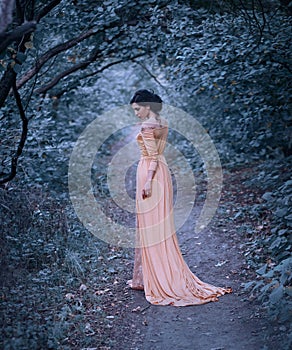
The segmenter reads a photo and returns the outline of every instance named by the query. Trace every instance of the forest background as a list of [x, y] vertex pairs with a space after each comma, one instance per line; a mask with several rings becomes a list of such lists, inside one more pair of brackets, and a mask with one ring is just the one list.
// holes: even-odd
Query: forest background
[[[250, 295], [257, 297], [273, 321], [280, 326], [287, 323], [291, 314], [291, 264], [292, 190], [291, 167], [292, 163], [291, 70], [291, 3], [287, 1], [254, 0], [172, 1], [123, 1], [2, 0], [0, 7], [0, 101], [1, 145], [0, 181], [2, 321], [2, 345], [7, 349], [29, 349], [66, 347], [68, 332], [77, 344], [80, 339], [90, 341], [81, 325], [85, 317], [82, 305], [68, 305], [69, 292], [81, 286], [85, 289], [89, 278], [98, 289], [114, 272], [109, 264], [103, 264], [103, 257], [110, 252], [109, 261], [130, 255], [129, 250], [110, 246], [87, 232], [74, 213], [68, 194], [68, 162], [75, 142], [86, 126], [104, 112], [127, 103], [136, 89], [149, 88], [161, 95], [165, 103], [181, 108], [196, 118], [207, 131], [218, 150], [223, 168], [229, 172], [252, 170], [252, 175], [244, 184], [257, 195], [243, 205], [238, 204], [226, 213], [226, 220], [240, 223], [240, 235], [248, 239], [244, 257], [255, 278], [244, 286]], [[97, 196], [108, 196], [104, 164], [101, 160], [118, 135], [114, 135], [101, 151], [101, 159], [94, 166]], [[188, 159], [196, 175], [204, 176], [204, 166], [184, 142], [173, 140]], [[87, 304], [103, 303], [104, 293], [96, 293], [93, 299], [88, 296]], [[287, 344], [292, 340], [287, 329]], [[69, 316], [76, 311], [79, 319]], [[100, 336], [101, 345], [107, 341]]]

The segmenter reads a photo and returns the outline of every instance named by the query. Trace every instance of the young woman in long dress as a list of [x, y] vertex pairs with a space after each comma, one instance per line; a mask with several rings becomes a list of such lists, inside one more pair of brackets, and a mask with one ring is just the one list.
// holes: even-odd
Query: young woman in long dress
[[168, 129], [167, 121], [160, 117], [159, 113], [162, 108], [162, 101], [159, 96], [148, 90], [138, 90], [130, 101], [132, 107], [137, 117], [143, 121], [140, 131], [137, 136], [137, 141], [141, 154], [137, 169], [136, 205], [137, 233], [133, 277], [128, 283], [132, 289], [144, 290], [146, 299], [152, 304], [181, 306], [202, 304], [213, 301], [217, 301], [219, 296], [232, 292], [231, 288], [216, 287], [202, 281], [192, 273], [183, 258], [179, 247], [175, 230], [173, 211], [173, 190], [170, 172], [163, 154], [166, 144]]

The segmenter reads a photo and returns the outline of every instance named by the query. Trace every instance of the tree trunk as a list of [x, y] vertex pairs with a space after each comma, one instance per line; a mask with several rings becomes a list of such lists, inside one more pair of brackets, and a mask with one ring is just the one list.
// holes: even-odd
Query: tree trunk
[[2, 0], [0, 6], [0, 16], [1, 20], [0, 25], [0, 33], [3, 32], [12, 21], [12, 16], [14, 5], [15, 0]]
[[13, 85], [13, 83], [16, 78], [16, 73], [11, 68], [7, 70], [6, 70], [0, 82], [0, 88], [1, 86], [0, 93], [0, 108], [2, 108], [9, 93]]

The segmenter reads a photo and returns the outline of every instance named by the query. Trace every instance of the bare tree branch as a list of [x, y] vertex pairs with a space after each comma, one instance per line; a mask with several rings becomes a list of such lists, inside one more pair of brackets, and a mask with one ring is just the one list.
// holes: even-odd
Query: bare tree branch
[[28, 120], [25, 114], [25, 113], [19, 93], [16, 86], [16, 81], [14, 78], [13, 87], [13, 91], [16, 102], [22, 122], [22, 132], [20, 140], [17, 148], [11, 160], [11, 168], [10, 173], [0, 180], [0, 184], [2, 184], [7, 183], [7, 182], [12, 180], [16, 175], [17, 171], [17, 166], [18, 160], [20, 156], [21, 155], [26, 141], [28, 129]]
[[[35, 21], [31, 21], [24, 23], [17, 27], [13, 31], [6, 33], [2, 33], [5, 29], [12, 19], [12, 13], [14, 4], [14, 0], [5, 0], [0, 6], [1, 23], [0, 24], [0, 53], [4, 51], [11, 43], [23, 37], [23, 36], [32, 32], [36, 29], [36, 25], [40, 20], [42, 18], [48, 14], [51, 10], [59, 4], [63, 0], [54, 0], [50, 2], [50, 3], [40, 10], [36, 16]], [[23, 10], [18, 0], [17, 2], [17, 9], [18, 15], [20, 19], [24, 16]], [[34, 10], [34, 1], [31, 5], [31, 15]]]
[[63, 78], [79, 70], [79, 69], [83, 69], [87, 67], [93, 61], [89, 60], [86, 60], [86, 61], [79, 63], [66, 70], [59, 74], [55, 77], [47, 84], [41, 87], [35, 91], [36, 93], [43, 94], [45, 93], [54, 86]]
[[6, 99], [12, 86], [13, 80], [16, 76], [16, 74], [10, 66], [4, 73], [0, 81], [0, 87], [1, 85], [0, 94], [0, 109], [4, 104]]
[[63, 0], [52, 0], [52, 1], [39, 11], [35, 17], [35, 20], [38, 22], [44, 17], [55, 7], [60, 4], [59, 3]]
[[96, 30], [92, 29], [90, 29], [90, 30], [80, 35], [79, 36], [69, 40], [67, 42], [60, 44], [49, 50], [38, 59], [37, 62], [34, 67], [25, 73], [20, 79], [17, 83], [17, 88], [19, 89], [20, 88], [37, 73], [39, 72], [42, 67], [48, 60], [62, 52], [74, 46], [78, 43], [82, 41], [91, 36], [96, 34]]
[[34, 21], [30, 21], [32, 22], [27, 22], [17, 27], [12, 31], [7, 33], [1, 33], [0, 36], [0, 53], [4, 51], [11, 43], [17, 40], [22, 38], [23, 36], [32, 32], [36, 29], [36, 22]]
[[[255, 4], [255, 0], [252, 0], [252, 12], [255, 25], [258, 27], [260, 34], [259, 42], [261, 40], [263, 33], [263, 32], [265, 25], [265, 20], [264, 11], [262, 6], [262, 16], [264, 16], [263, 18], [264, 18], [263, 24], [262, 26], [257, 16]], [[261, 2], [260, 5], [262, 5]]]
[[70, 87], [59, 91], [55, 94], [53, 95], [59, 98], [61, 96], [65, 93], [77, 88], [80, 83], [80, 80], [82, 80], [98, 74], [109, 68], [114, 65], [131, 60], [135, 62], [134, 60], [138, 58], [146, 55], [146, 53], [144, 52], [131, 57], [123, 58], [109, 63], [98, 69], [92, 72], [86, 74], [80, 77], [73, 82]]
[[161, 87], [165, 88], [160, 82], [157, 78], [145, 65], [140, 62], [133, 59], [133, 61], [142, 67], [147, 73], [148, 74], [154, 79], [156, 83], [160, 85]]
[[[84, 61], [79, 63], [64, 71], [59, 74], [54, 78], [47, 84], [42, 87], [41, 87], [35, 91], [36, 93], [43, 94], [45, 93], [53, 87], [63, 78], [81, 69], [84, 69], [96, 60], [102, 53], [102, 51], [98, 48], [94, 48], [89, 56], [89, 58]], [[108, 45], [109, 44], [115, 41], [121, 36], [123, 35], [123, 31], [120, 31], [109, 40], [107, 40]], [[117, 50], [113, 49], [107, 52], [107, 56], [110, 56], [111, 54], [115, 54], [116, 51]]]
[[60, 44], [49, 50], [39, 58], [35, 66], [24, 74], [17, 83], [17, 88], [20, 88], [37, 73], [39, 72], [41, 68], [49, 59], [70, 48], [75, 46], [75, 45], [88, 38], [99, 33], [103, 33], [105, 30], [113, 28], [119, 26], [122, 22], [116, 20], [112, 22], [97, 30], [96, 28], [89, 29], [88, 31], [84, 32], [77, 37], [71, 39], [64, 43]]

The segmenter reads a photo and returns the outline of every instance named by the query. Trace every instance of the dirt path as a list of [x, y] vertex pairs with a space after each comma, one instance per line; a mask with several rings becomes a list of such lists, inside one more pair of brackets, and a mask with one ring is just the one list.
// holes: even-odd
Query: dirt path
[[148, 323], [146, 334], [142, 348], [146, 350], [159, 349], [191, 349], [206, 350], [217, 349], [256, 350], [264, 348], [264, 334], [267, 327], [266, 321], [259, 318], [259, 313], [256, 305], [244, 300], [240, 285], [243, 281], [240, 276], [244, 264], [238, 243], [233, 241], [231, 231], [227, 234], [222, 232], [209, 229], [202, 232], [195, 239], [192, 230], [186, 230], [179, 235], [182, 249], [185, 253], [185, 259], [193, 271], [202, 279], [213, 284], [223, 286], [231, 286], [235, 292], [231, 295], [226, 295], [220, 298], [219, 302], [206, 304], [201, 306], [193, 306], [184, 308], [162, 307], [150, 307], [145, 313]]
[[[136, 314], [135, 322], [144, 341], [130, 348], [148, 350], [161, 349], [182, 349], [215, 350], [224, 349], [249, 350], [268, 349], [268, 343], [273, 344], [272, 339], [266, 339], [269, 329], [269, 321], [263, 318], [258, 305], [247, 300], [241, 287], [241, 283], [245, 281], [241, 276], [241, 272], [244, 268], [244, 261], [239, 244], [232, 239], [234, 232], [225, 233], [208, 229], [195, 236], [191, 227], [187, 227], [179, 235], [180, 244], [184, 257], [191, 269], [198, 277], [207, 282], [222, 286], [231, 286], [234, 290], [233, 295], [226, 295], [220, 298], [219, 302], [206, 304], [201, 306], [191, 306], [178, 308], [170, 306], [159, 306], [149, 305], [145, 300], [143, 292], [130, 292], [133, 296], [133, 308], [131, 312]], [[139, 325], [143, 325], [142, 329]]]
[[129, 290], [121, 284], [131, 275], [132, 261], [125, 266], [124, 276], [116, 294], [123, 294], [123, 300], [127, 302], [126, 309], [124, 303], [120, 307], [120, 319], [113, 326], [111, 338], [115, 343], [110, 347], [104, 349], [161, 350], [167, 349], [182, 350], [186, 349], [195, 350], [265, 350], [284, 349], [281, 345], [286, 334], [277, 331], [276, 324], [272, 325], [266, 313], [258, 302], [249, 300], [249, 295], [242, 286], [243, 282], [248, 282], [252, 275], [245, 264], [243, 253], [244, 242], [236, 227], [233, 228], [221, 225], [220, 229], [213, 228], [219, 221], [214, 220], [211, 226], [199, 234], [194, 234], [193, 226], [199, 211], [197, 208], [193, 213], [193, 219], [179, 232], [178, 236], [182, 252], [186, 261], [193, 272], [204, 281], [220, 286], [231, 286], [234, 290], [233, 294], [222, 296], [218, 302], [197, 306], [178, 307], [150, 305], [145, 299], [143, 292]]

